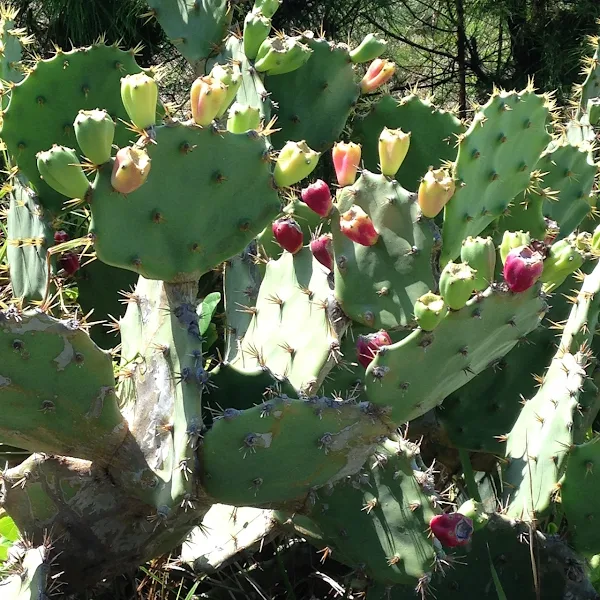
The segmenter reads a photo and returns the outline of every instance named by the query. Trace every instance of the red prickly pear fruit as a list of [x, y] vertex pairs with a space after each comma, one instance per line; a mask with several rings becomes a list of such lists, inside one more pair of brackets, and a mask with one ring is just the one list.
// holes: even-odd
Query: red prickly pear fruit
[[357, 355], [359, 363], [366, 369], [373, 360], [381, 347], [391, 345], [392, 341], [388, 333], [384, 329], [377, 332], [370, 334], [358, 336], [356, 344]]
[[470, 518], [460, 513], [456, 512], [447, 514], [435, 515], [431, 520], [429, 526], [434, 535], [443, 546], [451, 547], [464, 546], [470, 542], [473, 531], [473, 523]]
[[297, 222], [292, 217], [284, 217], [275, 221], [272, 226], [272, 230], [276, 241], [283, 249], [293, 254], [297, 253], [303, 246], [303, 233]]
[[349, 210], [340, 215], [340, 230], [344, 235], [354, 242], [364, 246], [372, 246], [378, 242], [379, 235], [375, 229], [371, 218], [367, 215], [363, 209], [354, 204]]
[[65, 231], [61, 230], [60, 231], [56, 231], [54, 234], [54, 240], [55, 244], [60, 244], [69, 241], [70, 237], [69, 236]]
[[535, 251], [529, 246], [522, 246], [512, 249], [509, 253], [506, 258], [503, 272], [504, 278], [509, 288], [513, 292], [522, 292], [532, 287], [541, 276], [543, 271], [543, 257], [540, 252]]
[[314, 183], [301, 190], [301, 196], [302, 200], [309, 208], [322, 217], [327, 217], [331, 211], [333, 204], [330, 189], [327, 183], [320, 179]]
[[324, 234], [312, 240], [310, 244], [310, 250], [317, 261], [331, 271], [333, 268], [332, 241], [332, 234]]
[[80, 266], [80, 262], [79, 258], [76, 253], [68, 252], [63, 254], [59, 261], [60, 268], [64, 269], [68, 275], [73, 275], [79, 270]]

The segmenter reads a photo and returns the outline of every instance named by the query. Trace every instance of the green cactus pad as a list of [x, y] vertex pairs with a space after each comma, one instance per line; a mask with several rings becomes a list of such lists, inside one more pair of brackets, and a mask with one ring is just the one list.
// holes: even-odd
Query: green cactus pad
[[[539, 297], [539, 287], [535, 287], [523, 293], [513, 294], [492, 286], [479, 296], [469, 301], [462, 310], [449, 313], [433, 332], [416, 331], [400, 342], [387, 347], [386, 351], [378, 355], [368, 368], [366, 378], [366, 393], [369, 401], [392, 408], [391, 417], [397, 423], [402, 423], [422, 415], [442, 402], [446, 397], [510, 351], [519, 340], [537, 327], [546, 309], [546, 305]], [[418, 374], [428, 374], [424, 378]]]
[[54, 244], [53, 231], [47, 219], [47, 213], [41, 205], [32, 190], [24, 186], [20, 182], [16, 182], [13, 190], [10, 195], [10, 207], [8, 212], [7, 225], [8, 236], [7, 245], [7, 257], [9, 265], [12, 290], [13, 296], [25, 302], [40, 301], [44, 299], [48, 285], [47, 249]]
[[337, 214], [332, 217], [332, 229], [335, 259], [335, 294], [345, 313], [355, 321], [375, 329], [388, 329], [409, 324], [412, 319], [414, 302], [421, 296], [435, 287], [433, 272], [433, 254], [435, 247], [435, 236], [439, 234], [431, 221], [426, 221], [421, 218], [416, 198], [397, 183], [383, 176], [363, 171], [362, 176], [346, 193], [352, 202], [362, 208], [370, 217], [380, 237], [375, 245], [367, 247], [354, 243], [341, 233]]
[[266, 366], [277, 376], [288, 378], [294, 387], [310, 395], [319, 389], [327, 373], [335, 363], [339, 349], [338, 324], [344, 330], [344, 323], [334, 324], [330, 319], [331, 292], [326, 269], [314, 259], [309, 249], [304, 248], [294, 255], [286, 251], [278, 260], [269, 262], [259, 292], [252, 320], [240, 347], [241, 351], [232, 364], [248, 369]]
[[267, 141], [254, 133], [237, 135], [191, 125], [175, 124], [156, 128], [156, 144], [150, 144], [147, 149], [153, 163], [146, 183], [125, 198], [111, 187], [112, 164], [104, 165], [98, 174], [92, 189], [90, 233], [95, 236], [95, 247], [98, 257], [108, 264], [135, 271], [146, 278], [168, 281], [192, 281], [242, 250], [280, 210], [278, 194], [271, 186], [272, 181], [270, 163], [265, 157]]
[[4, 115], [1, 136], [17, 165], [38, 193], [45, 208], [55, 212], [60, 211], [65, 198], [53, 190], [40, 179], [36, 161], [36, 153], [50, 149], [55, 144], [75, 148], [76, 144], [73, 122], [81, 109], [92, 110], [100, 107], [106, 109], [117, 124], [115, 143], [121, 146], [127, 144], [134, 135], [119, 120], [129, 121], [120, 96], [120, 79], [126, 75], [141, 72], [133, 53], [120, 50], [115, 46], [98, 45], [66, 52], [60, 51], [51, 59], [39, 61], [25, 79], [13, 88], [9, 105]]
[[50, 573], [49, 548], [45, 545], [25, 550], [18, 560], [18, 565], [14, 565], [16, 572], [0, 582], [0, 594], [3, 600], [43, 600], [48, 597], [48, 581]]
[[550, 140], [547, 125], [550, 114], [547, 99], [528, 89], [518, 92], [496, 92], [476, 114], [470, 127], [460, 141], [454, 169], [457, 190], [446, 206], [444, 215], [442, 265], [459, 256], [462, 241], [469, 235], [476, 236], [507, 209], [512, 199], [524, 191], [530, 182], [530, 174]]
[[352, 137], [353, 141], [362, 144], [362, 156], [365, 168], [373, 172], [379, 172], [378, 138], [385, 126], [391, 129], [401, 128], [405, 133], [411, 132], [411, 137], [409, 151], [396, 176], [400, 184], [408, 190], [416, 191], [421, 178], [431, 166], [438, 170], [444, 161], [453, 161], [456, 156], [456, 137], [464, 132], [465, 128], [455, 116], [448, 112], [437, 108], [430, 102], [411, 94], [399, 100], [385, 94], [376, 104], [372, 104], [368, 113], [355, 121]]
[[281, 148], [289, 140], [305, 140], [310, 148], [319, 152], [327, 150], [338, 138], [359, 95], [359, 87], [355, 80], [351, 62], [347, 48], [322, 39], [309, 39], [305, 38], [301, 41], [314, 50], [307, 63], [300, 68], [288, 74], [266, 77], [265, 86], [271, 95], [271, 100], [279, 106], [277, 126], [282, 130], [271, 135], [275, 148]]
[[0, 374], [1, 406], [3, 418], [0, 424], [0, 436], [4, 442], [28, 450], [95, 460], [109, 459], [125, 437], [127, 428], [118, 408], [114, 387], [114, 377], [110, 356], [97, 347], [74, 319], [60, 321], [38, 311], [25, 312], [21, 315], [10, 309], [0, 314], [0, 342], [4, 348]]
[[171, 0], [149, 0], [148, 4], [152, 9], [151, 13], [158, 21], [171, 42], [188, 61], [193, 64], [206, 59], [210, 56], [216, 54], [224, 39], [231, 21], [232, 9], [226, 0], [179, 0], [175, 3]]
[[347, 481], [339, 483], [335, 487], [318, 490], [308, 508], [303, 511], [308, 516], [276, 513], [275, 517], [283, 523], [290, 519], [297, 533], [319, 548], [328, 548], [333, 559], [356, 568], [360, 565], [365, 574], [379, 582], [390, 584], [414, 584], [432, 568], [436, 554], [428, 529], [431, 518], [437, 513], [431, 499], [436, 497], [431, 476], [422, 470], [418, 460], [418, 449], [413, 444], [388, 440], [377, 446], [376, 452], [359, 473]]
[[30, 41], [24, 31], [15, 26], [15, 19], [18, 13], [9, 6], [5, 7], [0, 8], [0, 89], [2, 92], [1, 105], [3, 109], [6, 108], [8, 98], [10, 94], [10, 87], [4, 87], [4, 83], [18, 83], [23, 79], [24, 75], [21, 62], [23, 51], [23, 47]]
[[326, 398], [312, 398], [303, 400], [275, 397], [250, 409], [238, 412], [224, 412], [204, 437], [203, 451], [204, 487], [209, 496], [219, 503], [243, 506], [277, 503], [304, 498], [312, 488], [340, 480], [357, 472], [371, 453], [378, 437], [386, 433], [390, 427], [354, 403], [342, 403]]

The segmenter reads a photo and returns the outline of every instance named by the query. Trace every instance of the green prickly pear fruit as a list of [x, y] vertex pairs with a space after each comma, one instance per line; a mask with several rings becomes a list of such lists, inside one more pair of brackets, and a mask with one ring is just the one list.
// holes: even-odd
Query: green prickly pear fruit
[[415, 301], [414, 309], [414, 313], [417, 324], [424, 331], [430, 331], [434, 330], [448, 313], [448, 309], [442, 297], [431, 292], [428, 292]]
[[595, 229], [592, 235], [591, 242], [591, 252], [596, 256], [600, 255], [600, 224]]
[[303, 140], [299, 142], [294, 142], [288, 141], [282, 149], [279, 154], [274, 171], [274, 177], [276, 185], [280, 187], [288, 187], [297, 183], [309, 175], [316, 167], [321, 153], [314, 151]]
[[211, 77], [207, 76], [196, 79], [192, 85], [191, 92], [191, 104], [192, 116], [195, 123], [202, 126], [207, 126], [214, 120], [225, 101], [227, 93], [227, 88], [224, 84]]
[[244, 23], [243, 41], [245, 54], [248, 59], [253, 60], [257, 57], [259, 49], [268, 37], [271, 30], [271, 19], [264, 15], [261, 11], [254, 10], [247, 14]]
[[405, 133], [400, 129], [391, 130], [385, 126], [379, 137], [379, 141], [378, 145], [380, 164], [382, 174], [389, 177], [394, 177], [400, 168], [408, 152], [410, 144], [410, 133]]
[[395, 63], [385, 59], [376, 58], [371, 64], [368, 69], [360, 84], [361, 90], [363, 94], [369, 93], [373, 92], [390, 80], [395, 75], [396, 67]]
[[283, 0], [255, 0], [254, 4], [253, 11], [261, 11], [267, 18], [272, 18], [283, 2]]
[[528, 232], [520, 231], [515, 232], [505, 231], [503, 237], [500, 247], [500, 254], [503, 265], [505, 264], [506, 258], [512, 249], [524, 246], [528, 246], [531, 242], [531, 237]]
[[126, 147], [120, 149], [116, 155], [111, 178], [111, 184], [114, 189], [120, 193], [125, 194], [131, 193], [140, 187], [146, 180], [150, 171], [151, 165], [151, 160], [145, 150], [135, 147]]
[[589, 122], [591, 126], [597, 126], [600, 122], [600, 97], [588, 99], [587, 110]]
[[259, 72], [265, 72], [270, 76], [285, 74], [296, 70], [305, 64], [310, 57], [313, 51], [309, 46], [300, 42], [298, 38], [272, 38], [264, 41], [261, 45], [258, 52], [255, 64], [255, 69]]
[[473, 523], [474, 531], [477, 531], [485, 528], [489, 521], [489, 515], [484, 511], [483, 504], [472, 499], [470, 499], [462, 504], [459, 508], [457, 512], [471, 519]]
[[38, 170], [43, 180], [53, 189], [66, 197], [84, 199], [90, 186], [89, 182], [81, 166], [75, 150], [61, 146], [53, 145], [51, 149], [37, 154], [37, 164]]
[[418, 201], [422, 214], [428, 218], [433, 218], [437, 216], [452, 197], [455, 191], [455, 183], [449, 171], [445, 169], [436, 169], [430, 168], [421, 181], [418, 192]]
[[144, 73], [136, 73], [138, 74], [128, 75], [121, 79], [121, 96], [123, 104], [129, 117], [134, 125], [140, 129], [146, 129], [154, 125], [156, 121], [156, 110], [158, 99], [158, 87], [155, 80]]
[[564, 282], [569, 275], [581, 267], [584, 261], [584, 257], [583, 252], [576, 247], [572, 240], [566, 239], [562, 239], [551, 246], [548, 254], [543, 263], [543, 272], [539, 280], [545, 284], [543, 287], [544, 292], [551, 293]]
[[444, 268], [441, 274], [439, 283], [440, 293], [448, 307], [454, 310], [459, 310], [465, 306], [471, 295], [474, 290], [476, 271], [468, 265], [464, 263], [459, 263], [449, 262]]
[[477, 271], [474, 290], [478, 292], [488, 288], [493, 280], [496, 261], [496, 249], [491, 237], [484, 238], [478, 237], [474, 238], [470, 236], [463, 241], [461, 249], [461, 258], [462, 262], [467, 264]]
[[227, 110], [234, 100], [241, 85], [242, 81], [242, 75], [238, 65], [236, 64], [225, 65], [215, 64], [208, 77], [210, 77], [226, 86], [226, 93], [225, 98], [221, 107], [217, 113], [216, 117], [219, 118], [224, 115]]
[[260, 126], [260, 113], [259, 109], [246, 105], [235, 102], [229, 110], [229, 114], [227, 122], [227, 130], [233, 133], [242, 134], [252, 130], [257, 130]]
[[379, 57], [385, 50], [387, 45], [387, 41], [377, 36], [377, 34], [369, 33], [363, 40], [358, 47], [350, 52], [350, 57], [353, 63], [362, 63], [371, 61]]
[[101, 165], [109, 161], [111, 157], [111, 151], [114, 138], [116, 124], [105, 110], [92, 110], [90, 111], [80, 110], [74, 122], [74, 127], [76, 138], [80, 148], [85, 156], [95, 165]]

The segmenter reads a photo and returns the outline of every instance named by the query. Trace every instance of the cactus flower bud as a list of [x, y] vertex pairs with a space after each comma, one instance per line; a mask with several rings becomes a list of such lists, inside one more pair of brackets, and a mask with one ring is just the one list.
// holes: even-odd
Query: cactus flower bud
[[400, 129], [391, 130], [385, 127], [382, 131], [379, 137], [379, 144], [378, 144], [380, 164], [382, 174], [389, 177], [394, 177], [400, 168], [407, 154], [410, 144], [410, 133], [405, 133]]
[[474, 286], [474, 290], [478, 292], [485, 290], [493, 281], [496, 262], [496, 249], [491, 237], [484, 238], [478, 237], [474, 238], [470, 236], [463, 241], [461, 249], [461, 258], [462, 262], [467, 264], [471, 267], [476, 270]]
[[363, 40], [359, 46], [350, 52], [350, 58], [353, 63], [362, 63], [371, 61], [379, 57], [385, 50], [387, 45], [387, 41], [378, 37], [377, 34], [369, 33]]
[[151, 167], [151, 160], [145, 150], [135, 147], [126, 147], [120, 149], [116, 155], [112, 173], [111, 182], [113, 188], [120, 193], [125, 194], [131, 193], [143, 185], [147, 178]]
[[372, 246], [378, 242], [379, 235], [375, 229], [372, 220], [360, 206], [353, 205], [349, 210], [340, 215], [340, 232], [354, 242], [364, 246]]
[[424, 331], [431, 331], [435, 329], [448, 313], [448, 309], [442, 297], [431, 292], [428, 292], [415, 301], [414, 309], [414, 313], [417, 324]]
[[292, 254], [299, 252], [303, 246], [303, 233], [297, 222], [292, 217], [284, 217], [275, 221], [272, 226], [272, 231], [277, 242], [284, 250], [286, 250]]
[[37, 154], [37, 166], [41, 177], [52, 189], [69, 198], [75, 198], [84, 199], [88, 191], [90, 184], [82, 168], [79, 163], [80, 162], [74, 149], [67, 148], [62, 146], [54, 145], [51, 149]]
[[471, 295], [474, 290], [476, 271], [466, 264], [449, 262], [444, 268], [440, 276], [439, 285], [441, 295], [448, 306], [454, 310], [459, 310], [465, 306]]
[[304, 140], [299, 142], [294, 142], [288, 141], [282, 149], [279, 154], [274, 171], [274, 177], [276, 185], [280, 187], [288, 187], [293, 185], [304, 179], [316, 168], [321, 153], [312, 150]]
[[245, 105], [235, 102], [229, 110], [227, 124], [227, 130], [233, 133], [242, 134], [252, 130], [257, 130], [260, 126], [260, 109]]
[[310, 250], [317, 261], [329, 270], [333, 270], [332, 234], [324, 234], [313, 239], [310, 244]]
[[227, 110], [234, 100], [241, 85], [242, 81], [242, 75], [239, 66], [236, 64], [223, 65], [215, 64], [210, 73], [209, 76], [210, 77], [226, 86], [226, 94], [223, 103], [216, 116], [218, 118], [224, 115]]
[[261, 45], [258, 51], [255, 64], [255, 69], [259, 72], [265, 72], [270, 76], [285, 74], [296, 70], [305, 64], [310, 57], [313, 51], [309, 46], [300, 42], [301, 38], [297, 37], [291, 38], [289, 37], [283, 38], [276, 37], [265, 40]]
[[543, 257], [539, 252], [535, 251], [529, 246], [521, 246], [510, 251], [506, 258], [503, 272], [504, 278], [510, 290], [517, 293], [525, 291], [533, 286], [540, 277], [544, 268]]
[[121, 79], [121, 96], [123, 104], [129, 117], [134, 125], [141, 129], [145, 129], [155, 124], [156, 120], [156, 110], [158, 99], [158, 87], [154, 79], [143, 73], [139, 73], [132, 75], [128, 75]]
[[430, 522], [430, 528], [435, 537], [439, 540], [441, 544], [447, 547], [454, 547], [463, 546], [469, 543], [471, 539], [473, 531], [473, 523], [470, 518], [457, 512], [445, 514], [435, 515]]
[[359, 335], [356, 344], [357, 357], [360, 364], [366, 369], [376, 356], [381, 347], [391, 345], [392, 341], [388, 333], [384, 330], [381, 330], [375, 333], [364, 335]]
[[377, 58], [372, 62], [367, 71], [360, 84], [363, 95], [374, 91], [387, 82], [393, 77], [396, 67], [395, 63], [384, 59]]
[[339, 142], [334, 145], [332, 152], [333, 161], [338, 183], [342, 187], [351, 185], [355, 182], [361, 159], [361, 154], [362, 150], [360, 145], [352, 142], [347, 143]]
[[281, 5], [284, 0], [255, 0], [253, 10], [256, 11], [261, 11], [266, 17], [272, 18]]
[[551, 293], [562, 284], [569, 275], [581, 267], [584, 261], [584, 253], [569, 239], [562, 239], [551, 246], [548, 255], [545, 259], [543, 265], [543, 271], [539, 281], [544, 282], [543, 290], [547, 293]]
[[587, 110], [589, 122], [591, 126], [595, 127], [600, 124], [600, 97], [588, 99]]
[[76, 138], [80, 148], [85, 156], [95, 165], [101, 165], [109, 161], [111, 157], [111, 151], [114, 138], [116, 124], [105, 110], [94, 110], [88, 111], [80, 110], [74, 122], [74, 127]]
[[302, 200], [309, 208], [322, 217], [327, 217], [331, 211], [333, 206], [333, 202], [330, 189], [327, 183], [320, 179], [301, 190], [301, 196]]
[[254, 10], [247, 14], [244, 23], [243, 42], [245, 55], [250, 60], [256, 59], [259, 49], [268, 37], [271, 30], [271, 20], [261, 11]]
[[203, 126], [210, 125], [217, 115], [226, 99], [227, 93], [227, 88], [224, 84], [211, 77], [207, 76], [196, 79], [192, 85], [191, 92], [191, 103], [192, 117], [196, 124]]
[[500, 247], [500, 255], [503, 265], [505, 264], [507, 256], [512, 249], [531, 244], [531, 237], [528, 232], [520, 231], [515, 232], [505, 231], [503, 237]]
[[418, 192], [418, 202], [424, 217], [433, 218], [438, 215], [453, 195], [455, 191], [455, 183], [450, 174], [446, 169], [430, 169], [423, 178], [420, 184]]

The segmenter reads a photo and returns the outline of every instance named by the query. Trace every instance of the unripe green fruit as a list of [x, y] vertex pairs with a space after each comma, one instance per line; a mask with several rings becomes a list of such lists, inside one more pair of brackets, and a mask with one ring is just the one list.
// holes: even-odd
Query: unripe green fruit
[[245, 19], [243, 36], [244, 52], [247, 58], [251, 60], [256, 59], [259, 49], [268, 37], [271, 30], [271, 19], [265, 16], [261, 11], [254, 10], [247, 14]]
[[350, 52], [350, 57], [353, 63], [360, 63], [369, 62], [379, 57], [385, 50], [387, 46], [387, 41], [378, 37], [377, 34], [369, 33], [363, 40], [359, 46]]
[[261, 11], [267, 18], [272, 18], [281, 5], [284, 0], [255, 0], [254, 5], [253, 11]]
[[431, 331], [435, 329], [448, 313], [448, 308], [441, 296], [428, 292], [415, 301], [414, 310], [415, 318], [419, 327], [425, 331]]
[[474, 238], [470, 236], [463, 241], [461, 249], [461, 260], [477, 271], [475, 278], [474, 290], [479, 292], [485, 290], [493, 281], [496, 262], [496, 249], [491, 237], [484, 238], [478, 237]]
[[260, 109], [245, 105], [236, 102], [230, 107], [227, 125], [227, 130], [233, 133], [241, 134], [251, 130], [257, 130], [260, 126]]
[[37, 167], [42, 178], [48, 185], [61, 194], [69, 198], [73, 198], [84, 199], [90, 186], [89, 182], [80, 164], [80, 162], [74, 149], [54, 145], [50, 150], [43, 152], [37, 153]]
[[258, 52], [255, 65], [255, 69], [259, 72], [265, 72], [270, 76], [285, 74], [296, 70], [305, 64], [308, 60], [313, 52], [310, 47], [300, 42], [298, 38], [271, 38], [264, 41], [261, 45]]
[[80, 148], [85, 156], [95, 165], [101, 165], [109, 161], [111, 157], [111, 151], [114, 138], [116, 124], [105, 110], [97, 110], [87, 111], [81, 110], [74, 122], [74, 127], [76, 138]]
[[449, 262], [443, 270], [441, 274], [439, 283], [440, 293], [448, 307], [454, 310], [459, 310], [465, 306], [475, 288], [475, 279], [476, 271], [466, 264]]
[[584, 261], [583, 253], [568, 239], [562, 239], [551, 246], [548, 255], [545, 259], [543, 265], [543, 271], [540, 280], [545, 284], [543, 287], [544, 292], [551, 293], [563, 283], [569, 275], [581, 267]]
[[158, 100], [158, 87], [154, 79], [143, 73], [138, 73], [133, 75], [128, 75], [121, 79], [121, 98], [128, 115], [134, 125], [140, 129], [146, 129], [154, 125], [156, 121], [156, 108]]
[[458, 512], [471, 519], [473, 523], [474, 531], [477, 531], [485, 528], [489, 521], [489, 515], [483, 510], [483, 504], [472, 499], [470, 499], [464, 503], [458, 508]]

